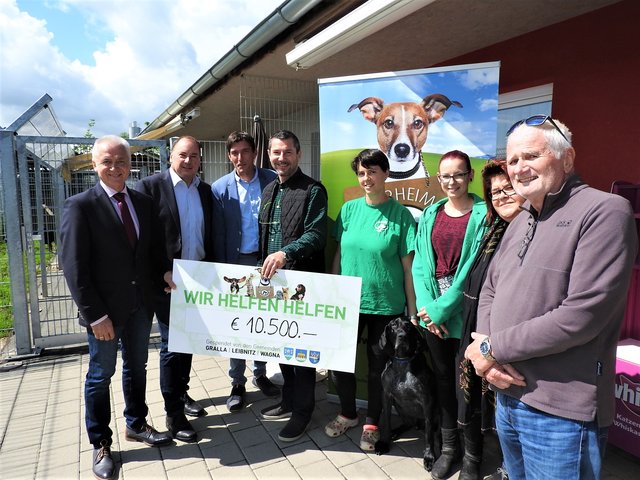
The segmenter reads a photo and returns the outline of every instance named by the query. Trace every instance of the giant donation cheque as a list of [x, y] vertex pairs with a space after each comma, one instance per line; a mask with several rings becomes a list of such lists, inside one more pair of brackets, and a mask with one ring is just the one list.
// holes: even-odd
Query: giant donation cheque
[[173, 279], [177, 286], [171, 295], [169, 342], [168, 347], [170, 351], [267, 361], [350, 372], [354, 372], [361, 285], [361, 278], [280, 269], [271, 279], [262, 278], [260, 267], [181, 260], [174, 260]]

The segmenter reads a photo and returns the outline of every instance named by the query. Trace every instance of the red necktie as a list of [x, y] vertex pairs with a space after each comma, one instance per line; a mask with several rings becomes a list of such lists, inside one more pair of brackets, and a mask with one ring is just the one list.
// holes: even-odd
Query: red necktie
[[120, 211], [125, 231], [126, 234], [132, 247], [135, 248], [137, 240], [137, 236], [135, 226], [132, 218], [127, 204], [125, 200], [125, 193], [120, 192], [113, 195], [117, 202], [118, 207]]

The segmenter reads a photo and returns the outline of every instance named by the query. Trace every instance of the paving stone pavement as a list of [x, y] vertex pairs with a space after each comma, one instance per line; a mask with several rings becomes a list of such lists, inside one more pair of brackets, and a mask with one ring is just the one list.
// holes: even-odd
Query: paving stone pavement
[[[362, 452], [358, 446], [361, 428], [353, 428], [346, 435], [333, 439], [326, 436], [322, 427], [337, 413], [337, 405], [329, 401], [327, 394], [327, 380], [318, 381], [316, 391], [317, 405], [310, 425], [305, 435], [296, 442], [283, 443], [276, 437], [286, 420], [262, 420], [259, 411], [275, 401], [265, 398], [248, 380], [247, 407], [240, 413], [230, 414], [224, 405], [230, 390], [227, 359], [219, 357], [194, 356], [189, 394], [205, 407], [208, 415], [191, 420], [201, 439], [197, 444], [175, 443], [166, 447], [154, 448], [124, 440], [123, 402], [119, 362], [112, 384], [112, 427], [114, 434], [112, 449], [118, 467], [117, 478], [122, 479], [299, 479], [430, 479], [430, 475], [423, 469], [421, 456], [424, 446], [420, 431], [408, 430], [394, 443], [390, 452], [382, 456]], [[84, 426], [83, 382], [88, 363], [87, 348], [47, 352], [37, 358], [0, 365], [0, 479], [94, 479], [91, 469], [92, 447], [88, 443]], [[150, 413], [148, 421], [159, 430], [164, 430], [165, 418], [159, 383], [159, 339], [153, 338], [149, 350], [147, 397]], [[606, 453], [604, 480], [638, 479], [640, 461], [611, 446]], [[484, 474], [494, 471], [499, 462], [495, 448], [487, 442], [482, 470]]]

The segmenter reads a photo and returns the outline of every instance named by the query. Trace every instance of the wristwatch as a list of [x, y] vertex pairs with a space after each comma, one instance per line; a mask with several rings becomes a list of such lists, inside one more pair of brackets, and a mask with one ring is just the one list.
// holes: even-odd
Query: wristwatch
[[486, 336], [482, 341], [480, 344], [480, 351], [484, 358], [492, 362], [496, 362], [496, 360], [493, 356], [491, 352], [491, 345], [489, 336]]

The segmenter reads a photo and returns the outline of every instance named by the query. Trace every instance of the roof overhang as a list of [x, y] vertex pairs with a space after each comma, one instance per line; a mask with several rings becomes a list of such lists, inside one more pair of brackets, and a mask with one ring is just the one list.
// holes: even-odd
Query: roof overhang
[[299, 44], [292, 50], [286, 54], [286, 63], [297, 70], [308, 68], [364, 39], [390, 25], [426, 6], [436, 0], [370, 0], [341, 18], [311, 38]]
[[[399, 18], [378, 28], [363, 18], [359, 24], [365, 36], [348, 39], [338, 37], [338, 47], [331, 47], [327, 56], [307, 68], [297, 69], [288, 65], [286, 55], [300, 48], [313, 46], [312, 40], [333, 31], [331, 24], [338, 24], [358, 9], [382, 0], [359, 2], [352, 0], [326, 0], [314, 3], [313, 8], [302, 12], [283, 29], [272, 30], [268, 25], [294, 4], [300, 7], [300, 1], [292, 0], [285, 3], [259, 26], [261, 48], [253, 47], [254, 54], [231, 63], [237, 66], [225, 74], [218, 74], [214, 83], [203, 84], [206, 74], [170, 106], [147, 130], [159, 128], [176, 116], [197, 106], [201, 109], [200, 117], [186, 125], [181, 133], [202, 139], [224, 140], [230, 131], [240, 128], [240, 92], [242, 75], [315, 82], [319, 79], [363, 74], [428, 68], [466, 54], [570, 19], [618, 2], [621, 0], [545, 0], [510, 2], [503, 0], [413, 0], [420, 7], [414, 11], [400, 10]], [[240, 55], [233, 50], [211, 69], [216, 69], [228, 55]], [[250, 34], [244, 41], [250, 38], [258, 42], [257, 38]], [[385, 15], [381, 12], [379, 21], [383, 23]], [[386, 2], [401, 5], [406, 1]], [[173, 116], [164, 116], [170, 111]]]

